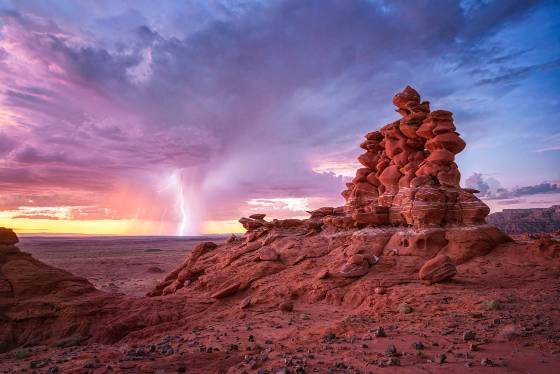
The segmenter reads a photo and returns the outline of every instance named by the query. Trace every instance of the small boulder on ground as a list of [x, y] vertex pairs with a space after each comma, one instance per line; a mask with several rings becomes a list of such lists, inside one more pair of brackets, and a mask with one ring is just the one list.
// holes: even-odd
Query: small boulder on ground
[[437, 256], [427, 261], [422, 267], [419, 272], [419, 276], [421, 280], [429, 284], [437, 283], [451, 278], [456, 275], [457, 272], [456, 267], [448, 256], [444, 255], [437, 255]]

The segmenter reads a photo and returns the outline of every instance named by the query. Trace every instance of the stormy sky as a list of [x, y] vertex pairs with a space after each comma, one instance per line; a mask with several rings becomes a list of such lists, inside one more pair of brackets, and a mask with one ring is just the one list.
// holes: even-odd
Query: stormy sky
[[[380, 0], [254, 1], [0, 1], [0, 224], [29, 232], [59, 232], [165, 234], [236, 231], [238, 217], [259, 211], [276, 218], [303, 216], [306, 209], [343, 204], [339, 193], [357, 165], [362, 135], [398, 118], [391, 103], [391, 96], [410, 83], [433, 107], [451, 110], [467, 147], [457, 158], [464, 181], [475, 172], [508, 190], [560, 181], [560, 3], [553, 1], [384, 1]], [[547, 202], [558, 202], [560, 194], [549, 191]]]

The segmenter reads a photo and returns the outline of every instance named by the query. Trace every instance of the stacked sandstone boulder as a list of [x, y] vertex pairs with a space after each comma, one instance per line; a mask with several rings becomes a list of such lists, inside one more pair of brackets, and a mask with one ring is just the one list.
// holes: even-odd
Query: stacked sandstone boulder
[[460, 174], [454, 157], [465, 148], [465, 143], [456, 131], [451, 112], [440, 110], [430, 112], [429, 102], [420, 100], [420, 95], [408, 85], [404, 90], [394, 96], [393, 102], [402, 118], [385, 126], [378, 131], [371, 132], [365, 135], [366, 140], [359, 146], [366, 151], [357, 158], [364, 168], [358, 169], [354, 178], [342, 195], [346, 199], [345, 216], [333, 218], [330, 222], [336, 226], [411, 226], [417, 228], [482, 224], [490, 209], [472, 193], [476, 190], [460, 188]]

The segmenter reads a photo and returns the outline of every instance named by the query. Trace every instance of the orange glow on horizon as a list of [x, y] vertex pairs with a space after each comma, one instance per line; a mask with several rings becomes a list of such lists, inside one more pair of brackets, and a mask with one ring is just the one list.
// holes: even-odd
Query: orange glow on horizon
[[[96, 220], [76, 220], [54, 219], [45, 219], [11, 218], [14, 212], [0, 212], [0, 227], [6, 227], [11, 228], [19, 234], [60, 234], [83, 235], [155, 235], [172, 236], [176, 235], [176, 223], [166, 225], [156, 221], [132, 219], [112, 220], [114, 219]], [[244, 232], [243, 227], [235, 220], [229, 221], [204, 221], [202, 234], [223, 234]]]
[[223, 221], [205, 221], [203, 225], [203, 230], [205, 234], [219, 234], [236, 233], [240, 233], [245, 232], [245, 230], [240, 223], [236, 220], [227, 220]]

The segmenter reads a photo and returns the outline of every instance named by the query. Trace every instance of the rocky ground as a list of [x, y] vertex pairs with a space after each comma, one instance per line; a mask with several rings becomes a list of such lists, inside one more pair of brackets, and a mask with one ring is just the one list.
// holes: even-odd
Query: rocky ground
[[[4, 372], [97, 373], [125, 372], [254, 373], [307, 373], [429, 372], [456, 371], [553, 373], [560, 368], [560, 247], [554, 238], [503, 243], [485, 257], [477, 257], [457, 267], [458, 274], [449, 281], [431, 285], [422, 284], [417, 277], [406, 277], [396, 263], [405, 256], [382, 257], [369, 273], [358, 279], [341, 279], [333, 275], [317, 280], [317, 259], [307, 259], [269, 275], [269, 285], [258, 284], [224, 297], [211, 297], [216, 291], [199, 292], [187, 287], [167, 296], [143, 298], [118, 297], [97, 291], [83, 282], [41, 266], [42, 271], [48, 270], [53, 278], [61, 277], [66, 284], [62, 295], [57, 289], [62, 284], [51, 285], [49, 295], [36, 298], [22, 286], [19, 307], [2, 304], [15, 334], [29, 336], [0, 356], [0, 367]], [[321, 300], [312, 300], [310, 289], [322, 287], [329, 290]], [[44, 310], [45, 305], [64, 297], [67, 305], [58, 304], [59, 311]], [[21, 261], [21, 254], [9, 261], [4, 257], [4, 275], [8, 264]], [[269, 297], [260, 296], [247, 302], [248, 295], [259, 295], [266, 288]], [[223, 254], [232, 248], [226, 245], [218, 247], [215, 254]], [[45, 330], [39, 335], [28, 330], [32, 325]], [[74, 300], [67, 294], [72, 287]], [[297, 284], [308, 279], [308, 286]], [[297, 270], [301, 280], [290, 270]]]

